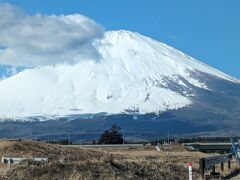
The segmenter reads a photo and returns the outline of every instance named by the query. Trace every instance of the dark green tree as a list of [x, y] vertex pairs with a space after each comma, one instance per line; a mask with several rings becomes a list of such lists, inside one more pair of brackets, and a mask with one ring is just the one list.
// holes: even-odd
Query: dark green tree
[[113, 124], [111, 128], [107, 130], [103, 133], [101, 135], [99, 139], [98, 144], [122, 144], [123, 142], [123, 137], [122, 133], [119, 132], [121, 128], [116, 125], [118, 124]]

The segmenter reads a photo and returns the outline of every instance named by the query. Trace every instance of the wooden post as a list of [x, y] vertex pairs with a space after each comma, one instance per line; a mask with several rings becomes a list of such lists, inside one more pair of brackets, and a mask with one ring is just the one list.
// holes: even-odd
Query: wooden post
[[215, 169], [215, 165], [214, 164], [211, 168], [212, 171], [211, 174], [215, 174], [216, 173]]
[[201, 172], [201, 176], [204, 180], [205, 170], [205, 158], [201, 158], [200, 160], [199, 158], [199, 167]]
[[221, 163], [221, 171], [224, 171], [224, 163]]

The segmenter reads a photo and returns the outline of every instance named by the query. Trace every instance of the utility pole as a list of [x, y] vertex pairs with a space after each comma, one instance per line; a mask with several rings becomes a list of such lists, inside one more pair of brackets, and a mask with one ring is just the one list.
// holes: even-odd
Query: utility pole
[[[13, 126], [12, 124], [11, 131], [11, 137], [13, 140], [14, 132]], [[13, 122], [13, 117], [12, 117], [11, 121], [12, 120], [11, 122]]]
[[123, 130], [123, 145], [124, 143], [124, 128]]
[[170, 142], [170, 137], [169, 130], [168, 128], [168, 145], [170, 144], [169, 140]]
[[68, 145], [70, 145], [70, 134], [68, 130]]

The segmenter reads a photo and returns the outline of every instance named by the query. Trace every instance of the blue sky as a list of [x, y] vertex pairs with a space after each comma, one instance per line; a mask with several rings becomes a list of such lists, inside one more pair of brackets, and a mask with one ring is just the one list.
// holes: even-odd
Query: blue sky
[[239, 44], [240, 40], [240, 1], [236, 0], [200, 0], [198, 1], [188, 0], [103, 0], [42, 0], [38, 1], [28, 0], [0, 0], [0, 2], [7, 2], [19, 7], [29, 14], [34, 14], [37, 12], [44, 14], [66, 14], [79, 13], [87, 16], [93, 19], [98, 23], [105, 27], [106, 30], [119, 29], [125, 29], [139, 32], [145, 35], [172, 46], [192, 56], [197, 59], [202, 61], [235, 77], [240, 78], [240, 48]]

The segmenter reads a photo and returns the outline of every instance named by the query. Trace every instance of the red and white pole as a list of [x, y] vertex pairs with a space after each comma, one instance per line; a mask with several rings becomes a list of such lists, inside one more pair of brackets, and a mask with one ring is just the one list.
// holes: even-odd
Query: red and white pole
[[188, 165], [189, 175], [189, 180], [192, 180], [192, 175], [193, 177], [192, 170], [192, 162], [188, 162], [187, 165]]

